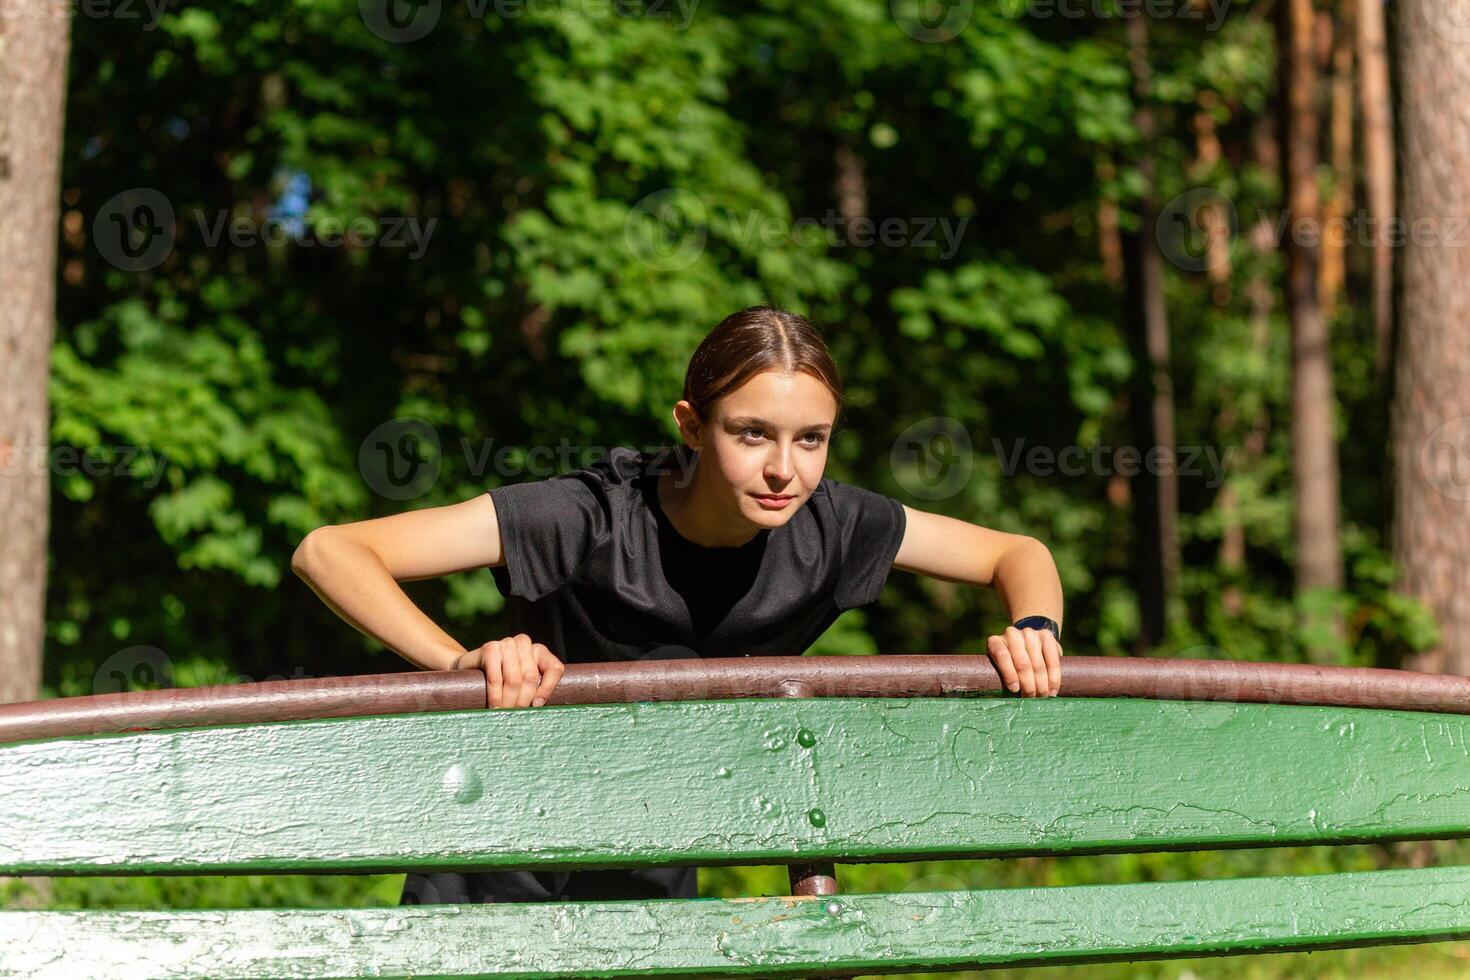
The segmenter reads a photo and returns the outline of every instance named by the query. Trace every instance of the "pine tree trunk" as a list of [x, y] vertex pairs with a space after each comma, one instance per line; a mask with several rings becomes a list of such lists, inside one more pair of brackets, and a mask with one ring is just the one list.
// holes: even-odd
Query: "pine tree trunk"
[[[1315, 104], [1317, 77], [1313, 50], [1314, 18], [1311, 0], [1285, 0], [1279, 5], [1277, 21], [1283, 125], [1283, 183], [1289, 217], [1284, 244], [1288, 261], [1286, 298], [1291, 334], [1292, 368], [1292, 468], [1295, 498], [1296, 585], [1299, 593], [1320, 588], [1341, 588], [1343, 579], [1339, 534], [1339, 479], [1334, 427], [1334, 398], [1328, 329], [1319, 304], [1319, 253], [1314, 236], [1300, 234], [1300, 230], [1321, 229], [1322, 211], [1317, 185], [1319, 124]], [[1336, 636], [1343, 634], [1339, 617], [1332, 614], [1307, 624]], [[1330, 643], [1311, 643], [1307, 656], [1318, 662], [1331, 657]]]
[[1380, 373], [1387, 370], [1390, 351], [1393, 316], [1393, 275], [1394, 249], [1385, 240], [1381, 231], [1395, 215], [1395, 172], [1393, 124], [1383, 0], [1358, 0], [1356, 13], [1359, 98], [1361, 108], [1364, 182], [1371, 228], [1377, 232], [1372, 236], [1372, 287], [1377, 363]]
[[18, 16], [0, 17], [0, 298], [0, 508], [0, 637], [0, 703], [39, 697], [49, 525], [49, 407], [47, 396], [55, 311], [55, 271], [60, 198], [59, 173], [71, 18], [45, 4], [27, 4]]
[[[48, 4], [29, 4], [20, 16], [0, 17], [0, 498], [0, 624], [0, 704], [39, 697], [43, 645], [49, 523], [49, 416], [48, 387], [55, 309], [55, 273], [60, 193], [60, 170], [70, 18]], [[52, 892], [49, 878], [20, 878], [19, 907], [48, 905]], [[12, 879], [0, 879], [0, 891], [10, 891]]]
[[1100, 158], [1096, 166], [1099, 184], [1105, 186], [1098, 196], [1097, 219], [1099, 256], [1102, 263], [1105, 280], [1114, 287], [1121, 286], [1123, 282], [1123, 248], [1121, 239], [1119, 206], [1111, 186], [1116, 178], [1116, 171], [1112, 161], [1106, 158]]
[[[1437, 0], [1405, 0], [1396, 22], [1401, 98], [1400, 107], [1402, 186], [1401, 212], [1406, 229], [1401, 265], [1402, 303], [1397, 347], [1392, 444], [1395, 458], [1394, 555], [1403, 573], [1398, 588], [1427, 602], [1439, 621], [1443, 642], [1411, 665], [1421, 668], [1470, 675], [1470, 444], [1470, 252], [1462, 224], [1470, 214], [1470, 102], [1470, 44]], [[1434, 234], [1413, 231], [1417, 221]]]
[[[1230, 305], [1231, 255], [1231, 229], [1226, 209], [1217, 196], [1208, 196], [1197, 214], [1206, 238], [1205, 271], [1212, 285], [1212, 296], [1216, 304], [1222, 307]], [[1206, 185], [1222, 159], [1222, 148], [1213, 113], [1219, 97], [1211, 90], [1207, 89], [1198, 94], [1199, 106], [1192, 119], [1196, 142], [1196, 152], [1187, 169], [1191, 182], [1197, 186]]]
[[1347, 248], [1351, 237], [1346, 222], [1353, 205], [1353, 124], [1354, 38], [1353, 5], [1351, 0], [1341, 6], [1338, 23], [1333, 25], [1328, 14], [1322, 14], [1332, 29], [1330, 143], [1333, 192], [1326, 202], [1322, 246], [1322, 313], [1330, 322], [1346, 284], [1347, 270], [1346, 266]]
[[[1263, 406], [1248, 421], [1248, 430], [1227, 479], [1221, 488], [1217, 501], [1222, 529], [1219, 566], [1227, 579], [1233, 581], [1246, 570], [1246, 536], [1237, 484], [1266, 453], [1271, 422]], [[1253, 350], [1263, 358], [1268, 354], [1270, 343], [1270, 318], [1275, 294], [1268, 278], [1256, 271], [1247, 281], [1245, 292], [1250, 300]], [[1261, 255], [1275, 248], [1272, 226], [1262, 217], [1247, 235], [1253, 253]], [[1245, 610], [1245, 598], [1237, 584], [1228, 584], [1222, 589], [1221, 606], [1228, 615], [1239, 615]], [[1265, 157], [1274, 165], [1276, 158], [1274, 138], [1269, 136], [1269, 127], [1263, 127], [1256, 137], [1258, 161]], [[1224, 437], [1230, 435], [1232, 426], [1222, 423], [1218, 429]], [[1230, 404], [1228, 421], [1234, 421], [1234, 406]], [[1251, 267], [1259, 269], [1261, 262], [1254, 262]]]
[[834, 164], [836, 171], [834, 189], [839, 209], [845, 221], [852, 223], [868, 216], [868, 196], [863, 160], [845, 143], [838, 143], [834, 151]]
[[[1133, 412], [1138, 449], [1146, 461], [1156, 446], [1172, 455], [1175, 449], [1174, 409], [1167, 313], [1163, 291], [1162, 257], [1156, 239], [1155, 167], [1151, 147], [1155, 137], [1146, 17], [1132, 17], [1127, 25], [1129, 49], [1137, 106], [1135, 123], [1140, 135], [1138, 166], [1144, 187], [1138, 203], [1139, 229], [1124, 236], [1125, 312], [1132, 351], [1138, 368]], [[1172, 464], [1161, 467], [1140, 466], [1132, 495], [1136, 525], [1136, 560], [1141, 628], [1135, 651], [1144, 655], [1164, 640], [1178, 572], [1177, 520], [1178, 496], [1176, 468]]]

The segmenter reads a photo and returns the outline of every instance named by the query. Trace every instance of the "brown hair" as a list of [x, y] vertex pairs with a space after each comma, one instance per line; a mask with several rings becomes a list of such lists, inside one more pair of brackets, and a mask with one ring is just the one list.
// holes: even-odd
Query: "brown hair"
[[691, 358], [684, 383], [683, 398], [691, 404], [702, 422], [708, 420], [716, 403], [757, 374], [767, 370], [808, 373], [826, 386], [836, 400], [840, 420], [843, 404], [842, 384], [837, 369], [819, 329], [809, 320], [799, 314], [767, 306], [753, 306], [727, 316], [700, 343]]

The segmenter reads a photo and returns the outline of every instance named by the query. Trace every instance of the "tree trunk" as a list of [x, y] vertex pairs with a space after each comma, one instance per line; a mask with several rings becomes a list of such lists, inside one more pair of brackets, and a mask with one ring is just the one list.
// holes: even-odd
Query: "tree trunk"
[[0, 585], [0, 703], [39, 697], [44, 629], [44, 611], [49, 523], [49, 407], [47, 395], [55, 311], [55, 273], [60, 197], [60, 168], [70, 18], [41, 5], [28, 5], [29, 15], [0, 17], [0, 298], [0, 476]]
[[[1234, 582], [1246, 570], [1246, 537], [1237, 484], [1266, 453], [1270, 424], [1268, 413], [1263, 405], [1249, 420], [1237, 420], [1233, 403], [1228, 402], [1217, 431], [1229, 438], [1236, 423], [1248, 421], [1248, 430], [1229, 476], [1221, 487], [1217, 503], [1222, 527], [1219, 566], [1231, 582], [1222, 589], [1221, 606], [1228, 615], [1238, 615], [1244, 611], [1244, 595]], [[1267, 277], [1253, 272], [1244, 289], [1251, 302], [1252, 348], [1263, 356], [1268, 352], [1270, 341], [1270, 317], [1275, 295]], [[1264, 253], [1275, 247], [1270, 223], [1262, 217], [1247, 236], [1253, 252]], [[1268, 155], [1275, 162], [1274, 140], [1270, 140], [1272, 149], [1258, 152], [1258, 157]], [[1253, 268], [1260, 268], [1258, 263], [1252, 263]]]
[[1470, 106], [1464, 98], [1470, 83], [1470, 44], [1455, 32], [1440, 1], [1405, 0], [1396, 25], [1401, 92], [1402, 186], [1401, 213], [1408, 230], [1421, 221], [1431, 234], [1416, 231], [1406, 237], [1401, 260], [1402, 294], [1392, 424], [1395, 462], [1394, 555], [1403, 573], [1398, 588], [1425, 601], [1438, 619], [1443, 641], [1411, 665], [1421, 668], [1470, 675], [1470, 474], [1470, 255], [1461, 226], [1470, 212], [1465, 176], [1470, 165]]
[[1376, 230], [1372, 239], [1372, 289], [1378, 371], [1383, 374], [1388, 368], [1393, 318], [1393, 248], [1385, 241], [1382, 230], [1395, 216], [1395, 172], [1393, 124], [1383, 0], [1358, 0], [1356, 13], [1359, 98], [1361, 107], [1365, 190], [1371, 227]]
[[1156, 239], [1155, 166], [1151, 150], [1155, 134], [1146, 17], [1132, 17], [1127, 26], [1131, 67], [1137, 104], [1134, 121], [1140, 135], [1139, 167], [1143, 188], [1137, 205], [1139, 212], [1138, 230], [1125, 234], [1125, 312], [1132, 351], [1135, 359], [1137, 396], [1133, 401], [1136, 439], [1145, 464], [1156, 446], [1168, 454], [1169, 464], [1161, 467], [1140, 465], [1131, 497], [1134, 503], [1140, 625], [1136, 651], [1144, 655], [1165, 639], [1178, 568], [1177, 523], [1178, 496], [1176, 468], [1173, 464], [1174, 442], [1173, 396], [1167, 314], [1163, 292], [1161, 252]]
[[[55, 273], [60, 195], [60, 170], [70, 17], [36, 3], [22, 16], [0, 17], [0, 491], [0, 637], [0, 704], [39, 697], [44, 633], [49, 520], [49, 416], [48, 387], [55, 312]], [[19, 906], [45, 906], [51, 899], [51, 883], [47, 878], [20, 878]], [[8, 890], [9, 879], [0, 879], [0, 890]]]
[[839, 211], [848, 223], [855, 222], [867, 216], [868, 208], [866, 178], [862, 159], [845, 143], [838, 143], [834, 151], [834, 162], [836, 170], [834, 185]]
[[[1206, 238], [1205, 271], [1212, 285], [1212, 296], [1217, 306], [1226, 307], [1230, 303], [1231, 256], [1231, 229], [1227, 214], [1218, 197], [1211, 195], [1206, 197], [1197, 214]], [[1197, 185], [1210, 181], [1221, 160], [1222, 150], [1213, 112], [1220, 99], [1214, 91], [1206, 89], [1198, 94], [1198, 108], [1192, 117], [1196, 143], [1196, 154], [1187, 169], [1191, 182]]]
[[[1239, 497], [1236, 483], [1252, 470], [1254, 462], [1265, 455], [1271, 420], [1264, 404], [1250, 422], [1249, 433], [1219, 495], [1222, 531], [1219, 565], [1229, 579], [1245, 571], [1246, 555], [1245, 529], [1239, 510]], [[1250, 263], [1251, 273], [1243, 290], [1250, 301], [1253, 347], [1264, 354], [1270, 347], [1271, 314], [1276, 299], [1272, 285], [1262, 270], [1266, 254], [1277, 247], [1270, 222], [1262, 215], [1245, 237], [1257, 260]], [[1281, 165], [1276, 123], [1267, 114], [1258, 117], [1253, 127], [1251, 145], [1254, 162], [1264, 172], [1273, 172]], [[1222, 590], [1221, 605], [1227, 614], [1238, 615], [1244, 611], [1244, 594], [1232, 583]], [[1221, 427], [1222, 435], [1228, 435], [1228, 429]]]
[[1096, 166], [1100, 189], [1097, 212], [1099, 256], [1101, 260], [1106, 281], [1114, 287], [1122, 286], [1124, 273], [1118, 202], [1112, 189], [1116, 179], [1116, 172], [1111, 160], [1104, 157], [1099, 159]]
[[[1354, 60], [1353, 5], [1349, 2], [1342, 5], [1339, 22], [1335, 26], [1331, 54], [1331, 98], [1330, 139], [1333, 194], [1327, 199], [1322, 242], [1322, 313], [1330, 321], [1346, 283], [1346, 255], [1350, 237], [1346, 221], [1353, 206], [1353, 90]], [[1330, 15], [1324, 13], [1327, 23], [1331, 26]]]
[[[1286, 0], [1278, 6], [1277, 25], [1283, 127], [1283, 186], [1286, 198], [1287, 305], [1291, 335], [1292, 365], [1292, 465], [1295, 499], [1296, 586], [1299, 594], [1318, 588], [1342, 588], [1343, 578], [1339, 536], [1338, 464], [1334, 428], [1334, 401], [1328, 329], [1319, 304], [1319, 255], [1313, 230], [1320, 233], [1322, 214], [1316, 180], [1319, 126], [1314, 103], [1317, 80], [1313, 51], [1314, 19], [1311, 0]], [[1339, 616], [1315, 617], [1305, 625], [1336, 637], [1343, 635]], [[1332, 657], [1331, 640], [1309, 641], [1308, 656], [1316, 662]]]

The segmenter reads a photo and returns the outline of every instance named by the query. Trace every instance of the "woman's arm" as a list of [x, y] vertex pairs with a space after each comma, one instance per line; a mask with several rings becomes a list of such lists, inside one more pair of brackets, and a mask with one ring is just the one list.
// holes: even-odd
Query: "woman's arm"
[[326, 526], [312, 531], [302, 540], [292, 557], [292, 568], [339, 617], [422, 669], [450, 669], [468, 651], [421, 611], [397, 583], [430, 578], [504, 563], [494, 503], [488, 493], [463, 502], [347, 524]]
[[[996, 531], [950, 517], [916, 510], [905, 505], [906, 530], [893, 567], [953, 582], [996, 589], [1012, 622], [1027, 616], [1043, 615], [1061, 624], [1063, 620], [1063, 594], [1056, 566], [1047, 547], [1033, 537]], [[1009, 689], [1029, 695], [1056, 694], [1060, 684], [1060, 643], [1047, 631], [1008, 629], [1002, 634], [989, 637], [986, 645]]]

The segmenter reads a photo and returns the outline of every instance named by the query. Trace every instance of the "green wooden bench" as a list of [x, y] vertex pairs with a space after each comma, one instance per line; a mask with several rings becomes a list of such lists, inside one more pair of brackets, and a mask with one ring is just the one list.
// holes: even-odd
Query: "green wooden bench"
[[[617, 676], [626, 695], [652, 667], [570, 667], [552, 706], [518, 710], [436, 710], [294, 720], [218, 723], [218, 713], [203, 727], [45, 737], [0, 744], [0, 875], [119, 875], [635, 867], [684, 864], [790, 864], [800, 895], [751, 898], [319, 909], [0, 911], [0, 977], [747, 977], [842, 976], [1423, 942], [1470, 936], [1470, 866], [1262, 878], [882, 894], [834, 894], [830, 863], [1079, 854], [1470, 837], [1470, 731], [1467, 681], [1437, 678], [1432, 710], [1078, 696], [1043, 700], [959, 696], [998, 686], [982, 658], [954, 658], [939, 672], [922, 667], [941, 658], [780, 658], [849, 663], [781, 680], [768, 694], [821, 696], [731, 698], [732, 691], [774, 683], [757, 663], [697, 662], [686, 677], [703, 699], [604, 703]], [[1158, 679], [1129, 665], [1133, 680], [1166, 695], [1232, 692], [1243, 701], [1341, 700], [1352, 672], [1256, 688], [1242, 681]], [[42, 707], [80, 731], [128, 724], [116, 700], [98, 723], [54, 701], [12, 708], [0, 740], [36, 733]], [[909, 694], [927, 689], [940, 696], [873, 697], [866, 677], [906, 660]], [[1063, 686], [1116, 692], [1097, 679], [1117, 667], [1072, 661]], [[1414, 698], [1414, 675], [1397, 676], [1391, 704]], [[479, 683], [477, 672], [453, 672], [464, 691]]]

